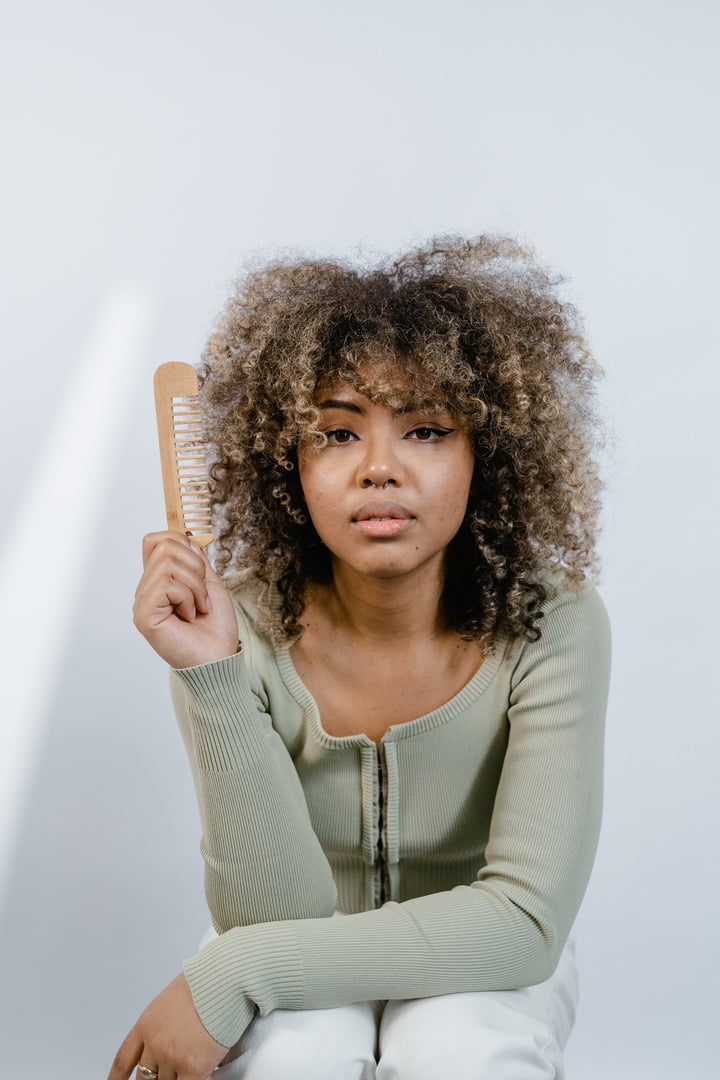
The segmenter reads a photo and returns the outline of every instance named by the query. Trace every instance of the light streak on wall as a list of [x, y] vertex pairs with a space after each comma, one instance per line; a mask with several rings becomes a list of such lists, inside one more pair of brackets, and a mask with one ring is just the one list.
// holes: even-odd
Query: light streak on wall
[[129, 408], [130, 396], [146, 341], [149, 319], [149, 300], [137, 289], [125, 287], [112, 290], [99, 315], [96, 326], [61, 399], [35, 468], [29, 475], [27, 490], [4, 543], [0, 580], [3, 616], [0, 626], [0, 654], [4, 668], [0, 692], [0, 898], [4, 892], [13, 846], [66, 641], [62, 629], [74, 615], [85, 563], [97, 533], [98, 507], [102, 505], [111, 465]]

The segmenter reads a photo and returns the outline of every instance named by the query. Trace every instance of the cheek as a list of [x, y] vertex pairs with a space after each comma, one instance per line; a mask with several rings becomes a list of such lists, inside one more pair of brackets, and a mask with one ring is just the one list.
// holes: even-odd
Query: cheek
[[312, 462], [299, 467], [299, 477], [303, 496], [308, 513], [318, 533], [322, 535], [327, 533], [331, 528], [336, 515], [336, 509], [337, 499], [332, 484], [329, 479], [322, 471], [315, 468]]
[[445, 486], [445, 494], [448, 506], [463, 516], [471, 493], [474, 476], [474, 458], [470, 460], [463, 458], [452, 466], [446, 475], [444, 482]]
[[309, 470], [301, 480], [301, 490], [307, 507], [312, 513], [317, 512], [321, 513], [325, 507], [333, 502], [331, 486], [321, 477], [313, 475], [313, 470]]
[[298, 457], [298, 477], [300, 484], [301, 492], [306, 504], [310, 505], [313, 502], [318, 485], [316, 463], [312, 458], [308, 459], [307, 454], [300, 453]]

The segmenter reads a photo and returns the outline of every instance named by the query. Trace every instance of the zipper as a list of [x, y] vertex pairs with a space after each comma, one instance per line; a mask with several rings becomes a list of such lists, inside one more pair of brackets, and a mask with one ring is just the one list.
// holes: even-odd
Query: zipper
[[387, 901], [387, 871], [384, 834], [385, 830], [385, 798], [384, 794], [385, 780], [385, 773], [383, 760], [382, 745], [377, 743], [378, 795], [377, 841], [376, 856], [376, 869], [375, 886], [376, 906], [380, 907]]

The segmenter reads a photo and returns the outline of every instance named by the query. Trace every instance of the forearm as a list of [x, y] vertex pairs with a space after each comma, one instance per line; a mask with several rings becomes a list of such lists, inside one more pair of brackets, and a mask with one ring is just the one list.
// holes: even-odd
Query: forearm
[[242, 655], [174, 673], [172, 681], [173, 699], [192, 767], [203, 827], [202, 850], [206, 868], [206, 894], [214, 925], [221, 932], [236, 926], [290, 919], [314, 918], [331, 915], [336, 906], [336, 892], [330, 867], [313, 830], [301, 786], [293, 762], [256, 693], [251, 689]]
[[553, 971], [561, 948], [560, 936], [551, 944], [529, 917], [493, 889], [466, 887], [448, 893], [436, 894], [349, 916], [240, 927], [216, 939], [183, 965], [196, 1007], [209, 1033], [226, 1044], [238, 1040], [257, 1010], [331, 1008], [361, 1000], [405, 999], [501, 989], [512, 989], [542, 981]]

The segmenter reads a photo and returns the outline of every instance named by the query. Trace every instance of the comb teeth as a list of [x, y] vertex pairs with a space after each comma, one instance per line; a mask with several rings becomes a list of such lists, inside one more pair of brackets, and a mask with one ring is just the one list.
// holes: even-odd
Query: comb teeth
[[195, 537], [211, 532], [211, 516], [210, 495], [206, 467], [199, 399], [197, 395], [189, 397], [172, 397], [171, 402], [175, 456], [183, 531]]
[[171, 362], [161, 365], [156, 371], [154, 381], [159, 440], [168, 529], [189, 536], [200, 546], [208, 545], [213, 539], [211, 529], [211, 507], [198, 389], [197, 373], [191, 365]]

